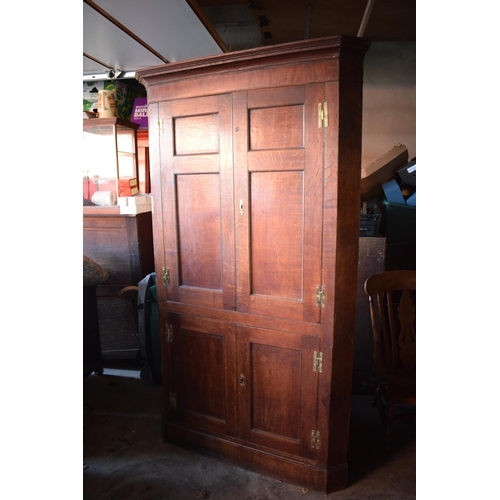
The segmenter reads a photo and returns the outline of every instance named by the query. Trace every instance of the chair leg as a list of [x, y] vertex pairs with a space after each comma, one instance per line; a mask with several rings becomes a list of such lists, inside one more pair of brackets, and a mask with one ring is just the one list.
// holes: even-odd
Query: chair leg
[[380, 386], [377, 386], [377, 387], [374, 393], [373, 398], [371, 401], [371, 406], [374, 407], [378, 407], [378, 399], [380, 395]]
[[377, 407], [379, 414], [380, 419], [382, 424], [385, 436], [385, 446], [386, 452], [389, 448], [389, 445], [392, 438], [393, 430], [392, 426], [395, 416], [395, 406], [392, 402], [388, 404], [388, 408], [386, 411], [381, 393], [380, 384], [376, 389], [371, 404], [373, 407]]
[[371, 402], [372, 406], [377, 408], [379, 413], [379, 415], [381, 422], [385, 429], [387, 425], [387, 419], [381, 394], [381, 389], [378, 385], [375, 391], [374, 396]]
[[392, 403], [390, 403], [389, 406], [387, 419], [386, 430], [386, 444], [387, 446], [392, 438], [392, 425], [394, 420], [395, 412], [395, 405]]

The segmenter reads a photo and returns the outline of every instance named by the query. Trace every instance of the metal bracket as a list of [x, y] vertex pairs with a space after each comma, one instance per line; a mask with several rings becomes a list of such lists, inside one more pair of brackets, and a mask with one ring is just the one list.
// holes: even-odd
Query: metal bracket
[[175, 409], [176, 408], [177, 408], [176, 398], [176, 394], [171, 392], [170, 393], [169, 397], [170, 403], [170, 407]]
[[170, 271], [168, 267], [163, 267], [162, 270], [163, 285], [167, 288], [170, 284]]
[[166, 324], [165, 327], [165, 331], [166, 341], [169, 342], [173, 342], [173, 329], [171, 324]]
[[329, 103], [326, 102], [322, 103], [318, 103], [318, 128], [327, 127], [328, 127], [329, 122], [328, 111], [328, 104]]
[[326, 288], [325, 286], [317, 285], [316, 288], [316, 306], [319, 307], [325, 307], [326, 292]]
[[323, 361], [323, 354], [322, 352], [314, 351], [313, 367], [313, 371], [318, 371], [316, 372], [322, 373]]
[[316, 449], [320, 449], [321, 444], [320, 437], [320, 432], [318, 431], [312, 430], [311, 437], [311, 447]]

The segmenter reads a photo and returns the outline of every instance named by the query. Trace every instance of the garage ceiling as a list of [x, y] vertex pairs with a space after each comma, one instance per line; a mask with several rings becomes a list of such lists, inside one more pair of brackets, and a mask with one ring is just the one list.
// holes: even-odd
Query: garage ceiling
[[136, 70], [156, 65], [253, 47], [332, 35], [357, 35], [361, 26], [365, 26], [363, 35], [375, 41], [416, 41], [416, 0], [179, 0], [83, 0], [83, 79], [97, 78], [107, 78], [109, 70], [114, 70], [122, 78], [133, 78]]

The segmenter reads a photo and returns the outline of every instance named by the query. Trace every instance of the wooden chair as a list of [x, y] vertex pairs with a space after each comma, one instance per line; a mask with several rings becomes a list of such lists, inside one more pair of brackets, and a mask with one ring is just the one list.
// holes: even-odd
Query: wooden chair
[[[374, 353], [375, 371], [378, 383], [372, 404], [377, 407], [386, 430], [386, 444], [391, 439], [396, 405], [416, 405], [416, 271], [406, 270], [395, 270], [379, 273], [371, 276], [365, 281], [364, 289], [369, 298], [370, 310], [374, 343]], [[388, 408], [386, 413], [383, 399], [387, 404]]]

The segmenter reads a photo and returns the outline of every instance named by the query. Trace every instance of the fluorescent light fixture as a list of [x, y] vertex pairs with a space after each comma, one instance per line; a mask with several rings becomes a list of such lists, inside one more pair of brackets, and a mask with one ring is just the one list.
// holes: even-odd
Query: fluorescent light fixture
[[136, 71], [129, 71], [127, 72], [122, 72], [119, 76], [118, 78], [117, 77], [111, 78], [107, 72], [96, 74], [83, 75], [83, 80], [89, 81], [94, 80], [110, 80], [117, 79], [134, 78], [135, 78]]

